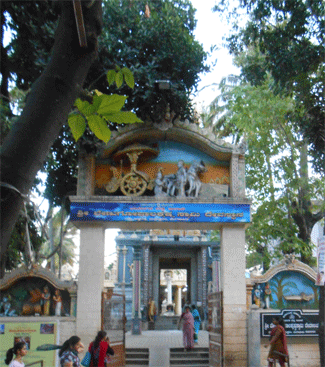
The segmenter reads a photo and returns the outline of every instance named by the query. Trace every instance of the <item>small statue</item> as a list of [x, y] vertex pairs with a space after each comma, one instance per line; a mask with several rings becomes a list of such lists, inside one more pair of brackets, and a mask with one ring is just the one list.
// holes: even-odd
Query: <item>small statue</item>
[[271, 292], [271, 291], [268, 281], [265, 285], [265, 292], [264, 290], [265, 296], [265, 308], [268, 309], [270, 308]]
[[30, 299], [23, 305], [22, 314], [22, 315], [41, 314], [42, 308], [40, 302], [41, 304], [42, 299], [42, 295], [41, 291], [37, 288], [30, 290]]
[[47, 286], [45, 286], [43, 290], [42, 296], [43, 304], [43, 315], [45, 316], [49, 316], [50, 314], [50, 301], [51, 295]]
[[55, 303], [55, 316], [61, 316], [62, 306], [62, 299], [60, 291], [57, 288], [55, 291], [55, 296], [54, 294], [53, 299]]
[[188, 168], [187, 177], [187, 181], [189, 184], [189, 188], [187, 191], [187, 195], [189, 196], [198, 197], [202, 184], [199, 175], [207, 170], [203, 161], [198, 162], [193, 162], [189, 169]]
[[3, 313], [1, 313], [1, 316], [8, 317], [17, 316], [17, 315], [15, 310], [11, 308], [11, 304], [9, 296], [4, 296], [3, 298], [2, 305]]
[[260, 285], [258, 284], [255, 289], [254, 292], [254, 302], [260, 309], [261, 305], [261, 294]]
[[162, 172], [162, 168], [160, 167], [158, 170], [158, 171], [157, 175], [155, 179], [155, 183], [154, 192], [155, 196], [166, 196], [168, 195], [166, 191], [163, 190], [167, 190], [167, 183], [163, 176]]
[[184, 167], [184, 162], [185, 161], [181, 160], [178, 163], [178, 170], [176, 174], [168, 175], [164, 177], [167, 181], [167, 191], [168, 195], [175, 197], [185, 197], [185, 186], [187, 182], [187, 170], [185, 166]]

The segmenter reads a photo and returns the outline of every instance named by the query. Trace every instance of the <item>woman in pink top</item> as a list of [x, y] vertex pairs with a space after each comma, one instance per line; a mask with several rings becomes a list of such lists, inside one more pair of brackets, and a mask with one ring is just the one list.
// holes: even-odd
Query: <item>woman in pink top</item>
[[179, 321], [183, 320], [183, 339], [184, 349], [186, 350], [190, 350], [194, 348], [194, 319], [189, 307], [185, 307], [185, 311], [181, 316]]

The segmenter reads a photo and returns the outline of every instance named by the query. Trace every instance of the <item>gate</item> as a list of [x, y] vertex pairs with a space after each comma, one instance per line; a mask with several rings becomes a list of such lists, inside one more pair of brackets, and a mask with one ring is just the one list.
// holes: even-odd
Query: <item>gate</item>
[[103, 292], [102, 295], [102, 330], [106, 331], [110, 341], [110, 345], [114, 350], [115, 354], [111, 357], [111, 361], [109, 365], [115, 367], [120, 367], [125, 366], [125, 296], [108, 292], [107, 293]]
[[215, 367], [223, 367], [223, 306], [222, 302], [223, 296], [222, 292], [217, 292], [208, 295], [208, 319], [209, 341], [209, 350], [210, 358], [209, 365]]

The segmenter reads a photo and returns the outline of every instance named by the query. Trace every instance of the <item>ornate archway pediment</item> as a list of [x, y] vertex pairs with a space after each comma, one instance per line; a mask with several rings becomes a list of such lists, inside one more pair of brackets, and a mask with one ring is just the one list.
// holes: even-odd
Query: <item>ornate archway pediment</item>
[[166, 130], [160, 130], [155, 123], [136, 124], [128, 125], [121, 128], [117, 131], [112, 132], [112, 136], [104, 151], [104, 157], [110, 156], [114, 152], [124, 146], [132, 144], [135, 142], [145, 142], [157, 140], [166, 141], [171, 141], [183, 143], [205, 152], [212, 157], [218, 160], [226, 161], [230, 161], [232, 154], [244, 155], [245, 151], [245, 145], [233, 145], [217, 138], [211, 128], [201, 128], [199, 125], [190, 123], [187, 120], [183, 121], [176, 120], [172, 126]]
[[311, 280], [316, 282], [317, 273], [309, 266], [294, 258], [294, 256], [287, 255], [280, 263], [273, 267], [268, 270], [264, 275], [258, 276], [251, 275], [251, 277], [249, 280], [249, 284], [256, 284], [269, 282], [274, 276], [281, 272], [286, 271], [293, 271], [298, 272], [302, 274]]
[[0, 291], [5, 290], [9, 288], [21, 279], [34, 277], [41, 278], [45, 280], [51, 284], [55, 288], [62, 290], [68, 290], [70, 294], [77, 291], [77, 284], [73, 281], [62, 281], [57, 278], [53, 273], [46, 269], [39, 266], [35, 266], [31, 268], [25, 267], [27, 266], [23, 266], [5, 275], [0, 281]]

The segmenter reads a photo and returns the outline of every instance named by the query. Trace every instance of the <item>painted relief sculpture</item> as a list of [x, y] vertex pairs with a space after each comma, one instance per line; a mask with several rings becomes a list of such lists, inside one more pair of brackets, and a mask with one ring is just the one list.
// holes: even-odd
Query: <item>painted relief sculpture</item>
[[[144, 172], [137, 170], [137, 166], [140, 155], [143, 161], [158, 155], [158, 152], [154, 149], [146, 146], [135, 144], [115, 153], [114, 160], [121, 163], [121, 170], [119, 176], [117, 169], [114, 167], [110, 168], [113, 172], [113, 177], [112, 179], [105, 188], [110, 193], [114, 193], [120, 188], [121, 192], [126, 196], [140, 196], [148, 189], [152, 191], [154, 184], [149, 175]], [[127, 159], [130, 161], [131, 165], [130, 172], [123, 176], [122, 169], [123, 161]]]
[[162, 169], [160, 168], [157, 174], [155, 181], [155, 186], [154, 190], [155, 196], [189, 197], [198, 197], [202, 184], [199, 175], [207, 170], [206, 169], [203, 161], [197, 162], [192, 163], [188, 170], [184, 165], [184, 163], [181, 159], [178, 163], [178, 171], [174, 174], [163, 176], [162, 173]]
[[162, 168], [159, 168], [157, 175], [155, 179], [155, 183], [154, 192], [155, 196], [158, 197], [166, 196], [168, 195], [167, 190], [167, 181], [164, 177], [162, 173]]
[[53, 299], [55, 303], [55, 316], [61, 316], [62, 306], [62, 300], [61, 293], [57, 288], [55, 291], [55, 296], [54, 294]]
[[9, 297], [5, 297], [7, 296], [3, 297], [2, 301], [0, 301], [0, 316], [2, 316], [6, 317], [6, 316], [10, 317], [14, 316], [18, 316], [15, 310], [12, 308], [11, 303]]
[[45, 286], [42, 295], [43, 313], [44, 316], [46, 316], [50, 315], [50, 303], [51, 295], [47, 286]]

